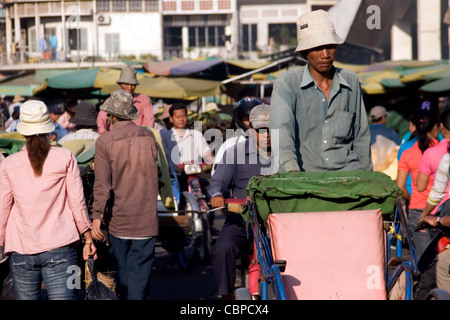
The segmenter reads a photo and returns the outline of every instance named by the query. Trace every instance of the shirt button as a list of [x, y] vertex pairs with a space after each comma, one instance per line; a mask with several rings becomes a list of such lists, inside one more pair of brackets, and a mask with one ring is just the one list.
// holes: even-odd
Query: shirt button
[[328, 121], [326, 120], [323, 122], [328, 123]]
[[329, 161], [329, 158], [324, 159], [327, 161]]
[[327, 142], [327, 140], [324, 140], [325, 145]]
[[325, 102], [325, 99], [322, 99], [323, 102]]

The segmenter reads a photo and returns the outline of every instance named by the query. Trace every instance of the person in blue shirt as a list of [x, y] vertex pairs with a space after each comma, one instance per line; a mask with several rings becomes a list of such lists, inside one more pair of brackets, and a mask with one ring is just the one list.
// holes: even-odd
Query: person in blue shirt
[[55, 126], [55, 130], [51, 133], [48, 136], [49, 140], [54, 141], [56, 142], [69, 133], [68, 132], [68, 131], [58, 123], [58, 119], [61, 115], [63, 112], [62, 107], [57, 104], [53, 104], [48, 106], [48, 109], [51, 121], [53, 122]]
[[374, 106], [370, 111], [370, 120], [371, 124], [369, 128], [371, 137], [370, 143], [371, 147], [376, 141], [377, 136], [380, 135], [392, 141], [397, 145], [401, 145], [402, 139], [398, 133], [393, 129], [386, 127], [388, 113], [385, 108], [386, 107], [380, 106]]
[[54, 34], [50, 37], [49, 41], [51, 52], [51, 60], [54, 61], [56, 60], [57, 41], [57, 39], [56, 35], [54, 35]]
[[[249, 181], [253, 176], [272, 172], [271, 140], [269, 130], [269, 115], [270, 105], [262, 104], [253, 108], [250, 113], [249, 138], [225, 150], [222, 162], [217, 167], [212, 177], [209, 189], [211, 207], [216, 208], [225, 206], [226, 198], [246, 199], [246, 194], [245, 190]], [[225, 222], [221, 230], [213, 251], [213, 259], [214, 273], [218, 288], [218, 294], [225, 300], [233, 299], [236, 277], [236, 259], [247, 253], [252, 240], [250, 232], [241, 214], [227, 211]]]

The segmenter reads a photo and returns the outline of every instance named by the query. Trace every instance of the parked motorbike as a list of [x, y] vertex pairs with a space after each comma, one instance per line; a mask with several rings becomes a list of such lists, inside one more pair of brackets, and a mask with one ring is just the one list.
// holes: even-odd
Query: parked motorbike
[[[207, 170], [210, 166], [206, 163], [198, 164], [187, 163], [185, 164], [178, 164], [174, 165], [181, 193], [185, 195], [180, 198], [180, 205], [179, 210], [184, 211], [187, 216], [194, 214], [193, 220], [196, 225], [195, 230], [201, 230], [201, 241], [191, 240], [197, 252], [198, 258], [203, 265], [208, 265], [211, 261], [211, 227], [215, 210], [210, 210], [205, 192], [203, 190], [201, 174]], [[193, 261], [190, 257], [189, 250], [183, 250], [184, 253], [180, 257], [181, 265], [183, 269], [189, 270]], [[186, 199], [192, 199], [187, 202]]]

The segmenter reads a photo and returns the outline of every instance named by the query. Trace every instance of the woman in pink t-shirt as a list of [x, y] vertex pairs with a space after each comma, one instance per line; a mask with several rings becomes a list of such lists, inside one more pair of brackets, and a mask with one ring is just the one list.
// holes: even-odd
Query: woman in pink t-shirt
[[[428, 148], [438, 144], [437, 138], [439, 134], [439, 125], [438, 116], [430, 111], [424, 110], [415, 115], [414, 121], [416, 128], [417, 142], [411, 148], [404, 151], [399, 161], [396, 183], [403, 192], [403, 197], [408, 203], [408, 215], [409, 213], [408, 226], [416, 249], [417, 259], [419, 259], [431, 239], [431, 235], [429, 230], [423, 230], [416, 232], [417, 223], [427, 202], [428, 195], [433, 185], [433, 179], [429, 180], [427, 187], [424, 191], [420, 192], [417, 188], [416, 182], [419, 172], [419, 165], [423, 154]], [[411, 175], [412, 185], [412, 192], [410, 195], [406, 187], [406, 182], [409, 173]]]
[[[427, 149], [424, 153], [420, 162], [418, 176], [416, 182], [418, 191], [422, 192], [426, 189], [430, 182], [430, 180], [433, 182], [437, 171], [443, 156], [447, 153], [450, 140], [450, 109], [445, 109], [440, 116], [440, 130], [443, 138], [437, 145]], [[441, 206], [449, 197], [448, 193], [450, 185], [447, 185], [445, 194], [440, 203]], [[431, 213], [433, 215], [441, 208], [437, 206]]]

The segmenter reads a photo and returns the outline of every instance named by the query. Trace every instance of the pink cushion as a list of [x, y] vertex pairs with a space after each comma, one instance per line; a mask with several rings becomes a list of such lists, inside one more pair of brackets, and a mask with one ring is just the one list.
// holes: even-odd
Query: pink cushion
[[362, 210], [360, 211], [317, 212], [271, 214], [268, 219], [274, 259], [287, 261], [286, 268], [282, 275], [287, 297], [290, 300], [383, 300], [387, 298], [385, 283], [385, 236], [382, 219], [381, 210]]

